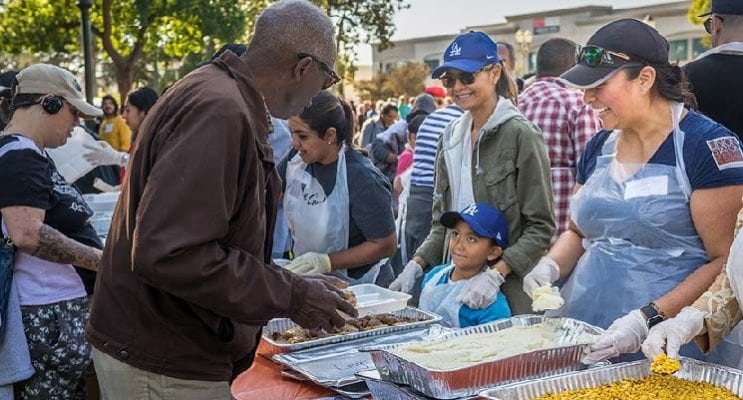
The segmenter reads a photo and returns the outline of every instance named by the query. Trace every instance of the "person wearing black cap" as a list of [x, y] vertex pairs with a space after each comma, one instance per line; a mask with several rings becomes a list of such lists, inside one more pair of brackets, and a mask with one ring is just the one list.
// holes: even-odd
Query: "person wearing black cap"
[[509, 228], [509, 241], [501, 259], [468, 282], [457, 297], [459, 301], [474, 309], [481, 309], [491, 305], [502, 291], [514, 314], [531, 313], [531, 300], [522, 289], [522, 277], [529, 272], [546, 250], [555, 227], [553, 210], [549, 161], [543, 140], [538, 128], [524, 117], [515, 106], [516, 86], [508, 70], [500, 61], [495, 42], [483, 32], [469, 32], [456, 37], [444, 52], [444, 63], [434, 71], [432, 76], [441, 80], [456, 104], [466, 111], [464, 115], [449, 124], [439, 140], [435, 163], [436, 167], [432, 214], [433, 222], [427, 237], [390, 288], [410, 292], [423, 274], [423, 268], [440, 265], [448, 260], [448, 232], [438, 219], [443, 212], [460, 210], [475, 202], [493, 204], [506, 216]]
[[743, 53], [743, 1], [737, 0], [712, 0], [711, 12], [699, 16], [708, 18], [704, 21], [704, 29], [710, 34], [714, 48], [702, 54], [694, 61], [684, 66], [684, 71], [687, 75], [693, 92], [697, 99], [699, 111], [724, 125], [736, 134], [739, 138], [743, 138], [743, 118], [739, 115], [743, 109]]
[[[683, 105], [693, 101], [693, 96], [688, 92], [682, 71], [668, 62], [668, 42], [654, 28], [637, 20], [621, 19], [600, 28], [580, 51], [576, 65], [560, 77], [567, 85], [584, 89], [584, 101], [597, 110], [604, 128], [589, 141], [578, 165], [577, 183], [571, 202], [571, 226], [524, 280], [525, 291], [532, 293], [534, 288], [568, 278], [561, 292], [566, 304], [553, 315], [576, 318], [608, 330], [591, 348], [584, 361], [591, 363], [639, 350], [651, 327], [689, 305], [707, 289], [720, 272], [732, 241], [733, 227], [743, 189], [743, 152], [738, 141], [729, 130]], [[622, 356], [622, 360], [637, 358], [639, 353]]]

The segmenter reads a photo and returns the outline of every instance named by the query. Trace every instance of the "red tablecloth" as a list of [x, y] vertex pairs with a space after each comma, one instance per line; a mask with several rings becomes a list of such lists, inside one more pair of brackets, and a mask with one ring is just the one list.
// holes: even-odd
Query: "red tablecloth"
[[281, 366], [267, 359], [260, 354], [266, 351], [262, 342], [258, 349], [254, 363], [251, 368], [238, 376], [231, 386], [232, 395], [238, 400], [261, 400], [270, 399], [275, 400], [290, 399], [313, 399], [326, 396], [334, 396], [334, 392], [309, 382], [300, 382], [281, 376]]

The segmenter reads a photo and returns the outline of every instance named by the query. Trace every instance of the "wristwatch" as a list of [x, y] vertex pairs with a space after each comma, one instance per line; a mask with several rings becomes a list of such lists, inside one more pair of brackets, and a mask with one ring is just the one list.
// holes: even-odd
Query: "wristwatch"
[[660, 311], [656, 304], [651, 302], [647, 305], [641, 308], [640, 310], [645, 317], [648, 328], [649, 329], [661, 322], [665, 319], [663, 315]]

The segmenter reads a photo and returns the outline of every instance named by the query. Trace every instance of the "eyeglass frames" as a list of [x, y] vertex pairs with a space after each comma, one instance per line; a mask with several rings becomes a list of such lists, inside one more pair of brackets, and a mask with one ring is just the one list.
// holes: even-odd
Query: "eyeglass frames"
[[704, 20], [703, 25], [704, 28], [707, 33], [711, 35], [712, 33], [712, 22], [713, 18], [717, 18], [722, 22], [724, 22], [724, 18], [719, 16], [720, 15], [712, 15], [708, 17], [708, 18]]
[[625, 53], [615, 52], [596, 46], [591, 45], [578, 48], [576, 63], [592, 67], [607, 66], [611, 67], [616, 66], [642, 66], [642, 62], [632, 61], [631, 57]]
[[474, 73], [464, 72], [460, 72], [453, 74], [446, 73], [440, 77], [443, 86], [448, 89], [453, 89], [458, 79], [463, 85], [470, 85], [474, 83], [476, 74], [482, 71], [488, 71], [493, 69], [495, 64], [489, 64]]
[[310, 54], [306, 53], [299, 53], [298, 56], [299, 59], [309, 58], [320, 66], [320, 68], [328, 77], [322, 88], [324, 90], [328, 89], [338, 83], [341, 79], [333, 69], [325, 63], [314, 56]]

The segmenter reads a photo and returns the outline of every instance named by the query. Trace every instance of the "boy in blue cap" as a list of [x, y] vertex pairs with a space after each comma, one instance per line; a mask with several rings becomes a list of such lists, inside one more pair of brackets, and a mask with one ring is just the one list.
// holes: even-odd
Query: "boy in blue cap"
[[504, 215], [491, 205], [484, 203], [473, 203], [460, 212], [445, 212], [440, 219], [440, 223], [451, 230], [449, 249], [452, 259], [451, 263], [435, 267], [424, 276], [419, 305], [422, 309], [434, 312], [443, 316], [442, 324], [446, 326], [464, 328], [512, 316], [509, 304], [502, 293], [498, 293], [496, 299], [490, 306], [480, 309], [473, 309], [462, 303], [460, 294], [469, 280], [480, 274], [485, 273], [488, 265], [492, 265], [499, 260], [507, 244], [508, 226]]

